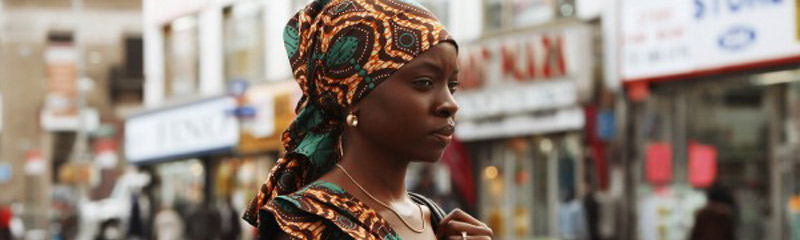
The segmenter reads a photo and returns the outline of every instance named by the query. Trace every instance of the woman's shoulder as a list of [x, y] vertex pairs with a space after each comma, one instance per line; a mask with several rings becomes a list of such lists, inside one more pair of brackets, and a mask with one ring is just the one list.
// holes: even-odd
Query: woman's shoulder
[[348, 239], [344, 236], [359, 236], [355, 239], [376, 239], [373, 234], [375, 230], [377, 216], [362, 203], [336, 184], [324, 181], [316, 181], [290, 194], [278, 196], [267, 204], [266, 209], [275, 219], [277, 224], [283, 231], [292, 236], [320, 236], [330, 234], [346, 234], [342, 236], [336, 237], [330, 239]]
[[305, 236], [321, 236], [329, 234], [334, 234], [332, 238], [320, 238], [325, 239], [396, 239], [396, 235], [388, 224], [373, 210], [335, 183], [319, 180], [304, 187], [290, 194], [278, 196], [268, 203], [266, 208], [274, 217], [281, 230], [294, 237]]
[[314, 207], [321, 209], [338, 207], [338, 203], [343, 199], [347, 199], [352, 198], [350, 194], [334, 183], [322, 181], [316, 181], [290, 194], [277, 196], [270, 204], [275, 205], [286, 205], [280, 207], [295, 208], [299, 208], [305, 210], [319, 210], [311, 208]]
[[333, 184], [322, 182], [314, 182], [290, 194], [277, 196], [264, 207], [267, 212], [266, 217], [270, 218], [271, 226], [259, 226], [270, 229], [267, 232], [279, 230], [284, 233], [273, 237], [291, 237], [302, 239], [326, 239], [322, 236], [327, 236], [333, 234], [342, 234], [337, 228], [332, 226], [331, 222], [327, 213], [332, 212], [336, 212], [337, 207], [332, 205], [324, 204], [325, 199], [331, 198], [338, 194], [343, 194], [341, 188]]
[[346, 193], [340, 186], [330, 183], [318, 181], [310, 184], [290, 194], [276, 196], [276, 197], [266, 204], [266, 209], [278, 215], [286, 215], [292, 217], [297, 217], [294, 215], [309, 215], [307, 214], [317, 215], [325, 210], [338, 207], [337, 205], [325, 203], [331, 200], [339, 198], [346, 197]]

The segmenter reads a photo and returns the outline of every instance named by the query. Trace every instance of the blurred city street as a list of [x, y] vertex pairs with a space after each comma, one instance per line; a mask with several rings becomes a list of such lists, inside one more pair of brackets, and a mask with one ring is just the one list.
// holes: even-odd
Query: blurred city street
[[[415, 0], [435, 14], [459, 43], [460, 85], [455, 97], [459, 105], [455, 138], [441, 161], [431, 164], [413, 163], [405, 180], [409, 190], [432, 198], [447, 211], [460, 208], [489, 225], [498, 240], [692, 240], [697, 239], [800, 240], [800, 0]], [[298, 114], [294, 111], [303, 94], [293, 78], [283, 40], [286, 21], [312, 0], [0, 0], [0, 240], [181, 239], [254, 239], [257, 230], [240, 218], [284, 150], [280, 136]]]

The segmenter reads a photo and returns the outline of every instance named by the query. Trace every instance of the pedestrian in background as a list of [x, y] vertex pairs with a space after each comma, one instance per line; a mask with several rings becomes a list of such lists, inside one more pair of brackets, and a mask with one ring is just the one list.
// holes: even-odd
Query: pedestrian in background
[[239, 239], [241, 232], [240, 215], [235, 209], [229, 196], [224, 200], [219, 202], [219, 212], [221, 220], [220, 228], [222, 239], [230, 239], [232, 240]]
[[4, 205], [0, 205], [0, 240], [12, 240], [13, 238], [12, 232], [11, 229], [11, 222], [13, 218], [13, 214], [9, 206]]
[[163, 206], [158, 212], [155, 216], [154, 224], [155, 236], [157, 240], [180, 240], [184, 239], [184, 223], [181, 217], [172, 207], [168, 206]]
[[707, 191], [707, 195], [708, 201], [705, 207], [699, 210], [696, 215], [695, 223], [690, 236], [690, 240], [729, 240], [736, 239], [735, 234], [736, 230], [735, 226], [736, 220], [736, 205], [730, 190], [719, 183], [714, 183]]
[[189, 212], [186, 222], [186, 235], [188, 239], [197, 240], [214, 240], [221, 239], [220, 222], [220, 215], [216, 207], [207, 200], [203, 200], [202, 203], [196, 204]]

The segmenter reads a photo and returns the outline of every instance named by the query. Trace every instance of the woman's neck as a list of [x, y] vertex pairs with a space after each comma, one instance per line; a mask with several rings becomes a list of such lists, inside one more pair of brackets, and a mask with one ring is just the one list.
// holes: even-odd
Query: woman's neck
[[394, 202], [400, 200], [405, 200], [408, 198], [405, 183], [406, 172], [409, 162], [405, 160], [394, 158], [374, 148], [361, 148], [356, 151], [347, 151], [343, 159], [340, 164], [363, 188], [375, 197], [385, 202]]

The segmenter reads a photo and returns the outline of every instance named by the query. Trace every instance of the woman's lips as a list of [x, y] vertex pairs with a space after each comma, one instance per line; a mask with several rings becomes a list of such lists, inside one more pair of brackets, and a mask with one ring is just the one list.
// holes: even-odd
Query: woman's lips
[[433, 133], [432, 135], [431, 133], [432, 138], [443, 147], [448, 145], [452, 140], [452, 135], [450, 135], [448, 136], [437, 133]]
[[431, 133], [431, 136], [439, 143], [443, 146], [445, 146], [449, 144], [452, 140], [454, 131], [455, 131], [455, 126], [451, 125], [445, 125], [445, 126]]

